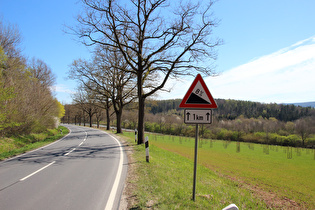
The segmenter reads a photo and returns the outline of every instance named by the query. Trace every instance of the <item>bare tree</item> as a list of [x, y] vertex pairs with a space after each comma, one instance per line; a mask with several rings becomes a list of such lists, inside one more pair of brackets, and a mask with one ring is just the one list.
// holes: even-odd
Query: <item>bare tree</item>
[[40, 59], [32, 58], [30, 63], [29, 66], [29, 70], [34, 78], [38, 79], [39, 82], [44, 86], [49, 87], [53, 85], [54, 85], [56, 78], [54, 74], [52, 73], [51, 69], [45, 62]]
[[110, 93], [111, 88], [110, 83], [111, 79], [107, 72], [107, 66], [103, 65], [98, 56], [96, 52], [94, 61], [90, 62], [85, 60], [79, 59], [72, 62], [71, 68], [68, 73], [70, 79], [78, 80], [81, 84], [92, 91], [96, 92], [95, 97], [98, 101], [101, 106], [106, 110], [107, 120], [107, 130], [111, 129], [110, 128], [110, 115], [109, 110], [112, 105]]
[[[123, 108], [127, 105], [134, 101], [135, 97], [135, 91], [136, 84], [132, 74], [127, 71], [129, 67], [123, 58], [121, 53], [117, 50], [101, 46], [96, 49], [95, 53], [94, 64], [99, 71], [98, 75], [104, 75], [108, 80], [107, 96], [108, 94], [111, 99], [112, 103], [116, 116], [116, 121], [117, 133], [122, 133], [122, 129], [121, 129]], [[98, 91], [98, 89], [95, 90]]]
[[[94, 96], [94, 93], [90, 91], [86, 88], [84, 87], [80, 87], [77, 92], [73, 97], [73, 101], [80, 107], [83, 112], [83, 117], [85, 116], [84, 113], [86, 113], [89, 117], [89, 124], [91, 128], [92, 126], [92, 118], [96, 113], [100, 111], [97, 105], [96, 104], [97, 102]], [[85, 124], [85, 118], [84, 120], [84, 126]]]
[[[215, 56], [214, 48], [220, 44], [220, 40], [212, 40], [210, 36], [212, 32], [213, 27], [217, 25], [217, 21], [213, 19], [210, 9], [213, 3], [212, 1], [202, 1], [194, 3], [181, 1], [153, 0], [131, 0], [128, 2], [116, 0], [82, 0], [85, 7], [85, 14], [78, 16], [79, 27], [70, 29], [79, 37], [82, 38], [83, 43], [87, 45], [97, 44], [116, 48], [122, 53], [123, 57], [130, 67], [127, 71], [135, 75], [137, 79], [137, 94], [139, 102], [138, 131], [138, 144], [143, 143], [144, 137], [144, 111], [145, 99], [158, 91], [163, 89], [168, 79], [173, 76], [175, 77], [183, 75], [195, 75], [196, 71], [203, 74], [209, 75], [213, 72], [209, 63]], [[152, 86], [152, 75], [154, 75], [156, 83]]]
[[112, 97], [113, 107], [115, 111], [117, 122], [117, 133], [122, 133], [122, 129], [121, 128], [123, 107], [128, 104], [132, 102], [134, 99], [134, 91], [135, 87], [134, 84], [136, 83], [131, 82], [133, 78], [131, 74], [126, 74], [125, 72], [114, 69], [113, 72], [113, 76], [112, 80], [113, 82]]
[[20, 51], [19, 46], [21, 42], [21, 36], [19, 31], [17, 27], [12, 25], [5, 25], [2, 21], [2, 19], [0, 19], [0, 44], [7, 56], [12, 57], [20, 57]]
[[94, 95], [107, 111], [107, 127], [109, 130], [109, 124], [110, 120], [109, 116], [109, 108], [110, 100], [116, 115], [117, 129], [117, 133], [122, 133], [121, 124], [122, 123], [121, 119], [124, 106], [130, 103], [135, 99], [134, 95], [135, 83], [132, 74], [126, 72], [125, 70], [128, 66], [118, 51], [112, 51], [105, 48], [97, 48], [94, 53], [94, 57], [92, 62], [81, 60], [74, 61], [71, 67], [69, 74], [70, 78], [79, 80], [83, 85], [86, 88], [95, 93]]
[[302, 146], [305, 146], [305, 142], [307, 138], [308, 138], [310, 134], [314, 132], [314, 126], [315, 122], [314, 118], [308, 117], [307, 118], [303, 118], [295, 121], [295, 130], [297, 134], [301, 136], [302, 144]]

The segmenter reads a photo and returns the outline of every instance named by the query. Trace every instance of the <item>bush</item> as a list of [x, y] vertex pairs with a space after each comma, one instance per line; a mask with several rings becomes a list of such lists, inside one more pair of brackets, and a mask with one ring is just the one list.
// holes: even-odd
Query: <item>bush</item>
[[262, 138], [261, 136], [257, 135], [256, 135], [253, 133], [246, 133], [248, 134], [244, 134], [242, 137], [242, 138], [245, 142], [260, 143]]
[[147, 122], [146, 122], [144, 126], [145, 126], [145, 131], [152, 132], [154, 131], [154, 127], [153, 123]]
[[226, 129], [222, 128], [223, 129], [219, 129], [221, 130], [217, 133], [216, 138], [217, 139], [221, 140], [225, 140], [226, 136], [226, 134], [228, 131]]

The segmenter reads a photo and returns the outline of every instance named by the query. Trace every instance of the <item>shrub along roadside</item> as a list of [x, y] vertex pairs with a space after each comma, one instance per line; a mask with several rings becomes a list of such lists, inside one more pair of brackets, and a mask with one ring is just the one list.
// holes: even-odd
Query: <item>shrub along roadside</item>
[[[21, 136], [6, 138], [1, 138], [0, 141], [0, 160], [3, 160], [35, 149], [39, 148], [55, 141], [61, 138], [66, 135], [69, 131], [66, 127], [60, 126], [58, 128], [54, 129], [49, 129], [45, 132], [37, 134], [32, 134]], [[61, 130], [63, 132], [60, 132], [60, 128]]]

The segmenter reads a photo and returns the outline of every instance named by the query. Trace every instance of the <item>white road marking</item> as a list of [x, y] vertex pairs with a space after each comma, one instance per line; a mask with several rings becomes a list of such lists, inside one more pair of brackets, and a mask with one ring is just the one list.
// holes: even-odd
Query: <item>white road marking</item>
[[38, 170], [25, 177], [19, 180], [22, 181], [23, 181], [27, 179], [41, 171], [55, 163], [57, 161], [54, 161], [52, 162]]
[[85, 131], [84, 130], [85, 134], [85, 138], [84, 141], [88, 140], [87, 139], [87, 135], [89, 134]]
[[64, 155], [65, 156], [67, 156], [75, 150], [77, 148], [73, 148], [73, 149], [69, 151], [69, 152]]
[[[21, 179], [18, 181], [23, 181], [38, 173], [48, 167], [55, 163], [57, 161], [54, 161], [36, 171]], [[61, 139], [57, 141], [43, 147], [30, 152], [38, 151], [36, 150], [42, 149], [58, 142], [62, 140], [66, 137], [71, 134], [71, 130], [72, 129], [68, 128], [70, 132], [65, 136]], [[80, 147], [83, 143], [83, 142], [87, 140], [87, 135], [89, 134], [85, 131], [84, 130], [85, 134], [85, 138], [79, 145]], [[75, 148], [73, 148], [73, 149], [68, 152], [63, 156], [67, 156], [75, 150], [77, 149]], [[25, 155], [24, 153], [23, 155]]]
[[122, 146], [120, 142], [113, 136], [109, 134], [118, 144], [120, 149], [120, 158], [119, 165], [117, 171], [115, 180], [108, 199], [107, 203], [105, 207], [105, 210], [112, 210], [116, 195], [118, 190], [119, 184], [121, 177], [122, 173], [123, 159], [123, 155]]

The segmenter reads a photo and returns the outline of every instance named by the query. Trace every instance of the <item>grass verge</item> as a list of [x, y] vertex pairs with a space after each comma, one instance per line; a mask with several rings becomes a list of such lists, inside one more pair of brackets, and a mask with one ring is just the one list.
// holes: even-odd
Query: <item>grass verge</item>
[[192, 160], [183, 156], [160, 148], [150, 143], [150, 163], [145, 162], [145, 150], [144, 145], [135, 145], [133, 136], [128, 136], [126, 132], [124, 138], [128, 138], [128, 144], [133, 146], [133, 162], [128, 164], [136, 165], [135, 175], [132, 179], [128, 179], [129, 184], [133, 184], [132, 195], [129, 197], [134, 197], [136, 201], [129, 209], [145, 209], [149, 208], [158, 209], [221, 209], [234, 202], [241, 209], [266, 209], [267, 207], [265, 203], [253, 195], [252, 191], [246, 189], [240, 186], [238, 182], [232, 180], [219, 175], [206, 167], [198, 165], [197, 170], [196, 202], [192, 201], [193, 164]]
[[[315, 169], [314, 150], [308, 149], [295, 148], [234, 142], [207, 140], [199, 140], [198, 156], [199, 164], [241, 183], [252, 190], [266, 202], [270, 208], [291, 208], [314, 209], [315, 205], [314, 199], [315, 179], [314, 175]], [[151, 135], [151, 144], [191, 159], [193, 158], [194, 139], [156, 135]]]
[[[33, 134], [22, 136], [7, 138], [0, 138], [0, 160], [2, 160], [30, 151], [41, 147], [51, 143], [61, 138], [66, 135], [69, 131], [66, 127], [60, 126], [56, 129], [48, 129], [46, 132], [38, 134]], [[61, 128], [62, 132], [61, 134], [60, 130]]]

